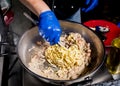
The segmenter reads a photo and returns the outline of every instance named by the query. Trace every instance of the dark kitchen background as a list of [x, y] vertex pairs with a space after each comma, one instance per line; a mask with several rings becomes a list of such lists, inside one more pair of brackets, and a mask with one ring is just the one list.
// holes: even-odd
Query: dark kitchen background
[[[3, 86], [49, 86], [41, 83], [43, 83], [33, 77], [29, 75], [27, 75], [23, 68], [21, 66], [18, 60], [18, 57], [16, 53], [16, 46], [19, 39], [25, 31], [29, 29], [35, 25], [29, 20], [29, 19], [24, 16], [24, 13], [26, 13], [32, 16], [34, 15], [24, 6], [18, 1], [20, 0], [10, 0], [12, 1], [7, 3], [11, 3], [10, 9], [8, 5], [9, 10], [7, 14], [8, 15], [10, 19], [7, 23], [8, 24], [4, 24], [5, 28], [9, 32], [6, 37], [9, 38], [8, 43], [9, 41], [11, 45], [13, 44], [10, 42], [14, 42], [15, 45], [14, 46], [6, 46], [4, 47], [8, 49], [7, 50], [5, 49], [5, 54], [7, 55], [0, 54], [0, 85]], [[120, 5], [119, 0], [99, 0], [99, 3], [97, 7], [93, 10], [87, 13], [81, 13], [81, 17], [82, 23], [86, 22], [87, 21], [97, 19], [103, 19], [111, 22], [117, 25], [120, 21], [120, 9], [119, 11]], [[112, 77], [104, 66], [103, 64], [102, 70], [101, 68], [94, 78], [94, 84], [97, 86], [101, 86], [105, 85], [108, 86], [113, 85], [117, 83], [118, 86], [120, 85], [120, 80], [118, 80], [114, 82]], [[2, 24], [1, 20], [0, 23], [1, 24]], [[0, 49], [2, 46], [1, 44]], [[8, 54], [6, 54], [7, 51]], [[7, 44], [2, 44], [5, 45]], [[8, 53], [11, 52], [13, 53]], [[1, 42], [1, 38], [0, 40]], [[104, 76], [105, 75], [107, 76]]]
[[83, 22], [87, 21], [91, 19], [104, 19], [112, 22], [116, 24], [119, 22], [120, 22], [120, 14], [119, 10], [120, 6], [119, 0], [99, 0], [99, 3], [97, 7], [93, 10], [86, 14], [87, 13], [83, 13], [82, 16], [82, 18]]

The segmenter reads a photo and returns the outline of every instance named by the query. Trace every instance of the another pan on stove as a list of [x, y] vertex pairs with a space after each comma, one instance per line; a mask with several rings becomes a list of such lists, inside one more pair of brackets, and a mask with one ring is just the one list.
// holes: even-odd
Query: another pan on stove
[[30, 49], [34, 44], [35, 46], [36, 41], [38, 41], [43, 40], [41, 36], [39, 36], [38, 29], [38, 27], [37, 26], [32, 28], [24, 33], [20, 39], [18, 43], [18, 53], [20, 61], [22, 65], [28, 72], [28, 73], [41, 80], [45, 82], [50, 83], [57, 85], [68, 85], [73, 84], [77, 82], [81, 82], [85, 80], [87, 78], [88, 80], [85, 81], [89, 81], [88, 77], [89, 78], [91, 78], [91, 76], [93, 76], [96, 71], [100, 68], [103, 63], [105, 59], [105, 49], [103, 43], [97, 35], [90, 29], [81, 24], [72, 22], [65, 21], [61, 21], [60, 19], [60, 22], [62, 29], [65, 33], [73, 32], [77, 32], [81, 34], [84, 37], [86, 41], [90, 43], [92, 52], [91, 53], [91, 58], [92, 58], [91, 62], [88, 67], [87, 66], [82, 76], [78, 77], [77, 79], [71, 80], [55, 80], [46, 78], [36, 74], [30, 70], [28, 68], [28, 62], [29, 64], [31, 57], [30, 59], [28, 49]]

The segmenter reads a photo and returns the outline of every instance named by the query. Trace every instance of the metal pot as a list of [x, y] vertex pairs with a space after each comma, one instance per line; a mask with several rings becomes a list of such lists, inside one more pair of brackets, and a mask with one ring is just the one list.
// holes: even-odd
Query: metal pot
[[65, 33], [72, 32], [77, 32], [81, 34], [85, 39], [86, 41], [90, 43], [92, 52], [91, 53], [91, 58], [92, 58], [91, 62], [88, 67], [87, 66], [82, 76], [78, 77], [77, 79], [71, 80], [55, 80], [46, 78], [36, 74], [30, 70], [28, 68], [28, 62], [30, 62], [31, 58], [29, 56], [28, 49], [29, 49], [33, 46], [31, 45], [35, 45], [36, 41], [38, 41], [43, 40], [41, 36], [39, 36], [38, 29], [38, 27], [37, 26], [25, 32], [20, 39], [18, 43], [18, 51], [19, 59], [23, 67], [31, 74], [41, 80], [45, 82], [54, 84], [59, 85], [63, 84], [64, 85], [70, 85], [74, 83], [83, 81], [84, 80], [89, 77], [93, 76], [96, 71], [100, 68], [105, 59], [105, 50], [102, 40], [100, 40], [100, 39], [96, 34], [96, 33], [91, 30], [83, 25], [78, 23], [71, 22], [65, 21], [61, 21], [60, 19], [60, 22], [62, 29]]

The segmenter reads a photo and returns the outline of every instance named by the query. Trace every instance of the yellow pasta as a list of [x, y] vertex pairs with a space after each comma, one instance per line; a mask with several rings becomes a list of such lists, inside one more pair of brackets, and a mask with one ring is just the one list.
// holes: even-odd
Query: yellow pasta
[[83, 60], [83, 59], [79, 57], [83, 54], [81, 53], [84, 53], [84, 50], [79, 48], [79, 46], [77, 44], [75, 38], [74, 40], [74, 36], [75, 35], [71, 34], [67, 37], [67, 41], [72, 42], [72, 45], [68, 46], [70, 47], [68, 48], [61, 46], [58, 45], [58, 44], [51, 46], [48, 47], [45, 52], [45, 56], [47, 60], [50, 64], [53, 64], [60, 68], [70, 68], [74, 66], [78, 66], [82, 64]]

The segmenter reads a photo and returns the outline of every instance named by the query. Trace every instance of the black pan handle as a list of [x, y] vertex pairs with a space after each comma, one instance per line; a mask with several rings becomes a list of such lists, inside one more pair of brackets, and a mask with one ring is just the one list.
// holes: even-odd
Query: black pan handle
[[93, 79], [89, 77], [86, 77], [88, 78], [84, 78], [86, 79], [79, 82], [74, 83], [70, 85], [67, 86], [80, 86], [87, 85], [91, 85], [91, 84], [93, 81]]
[[9, 45], [9, 43], [5, 42], [0, 42], [0, 45]]

